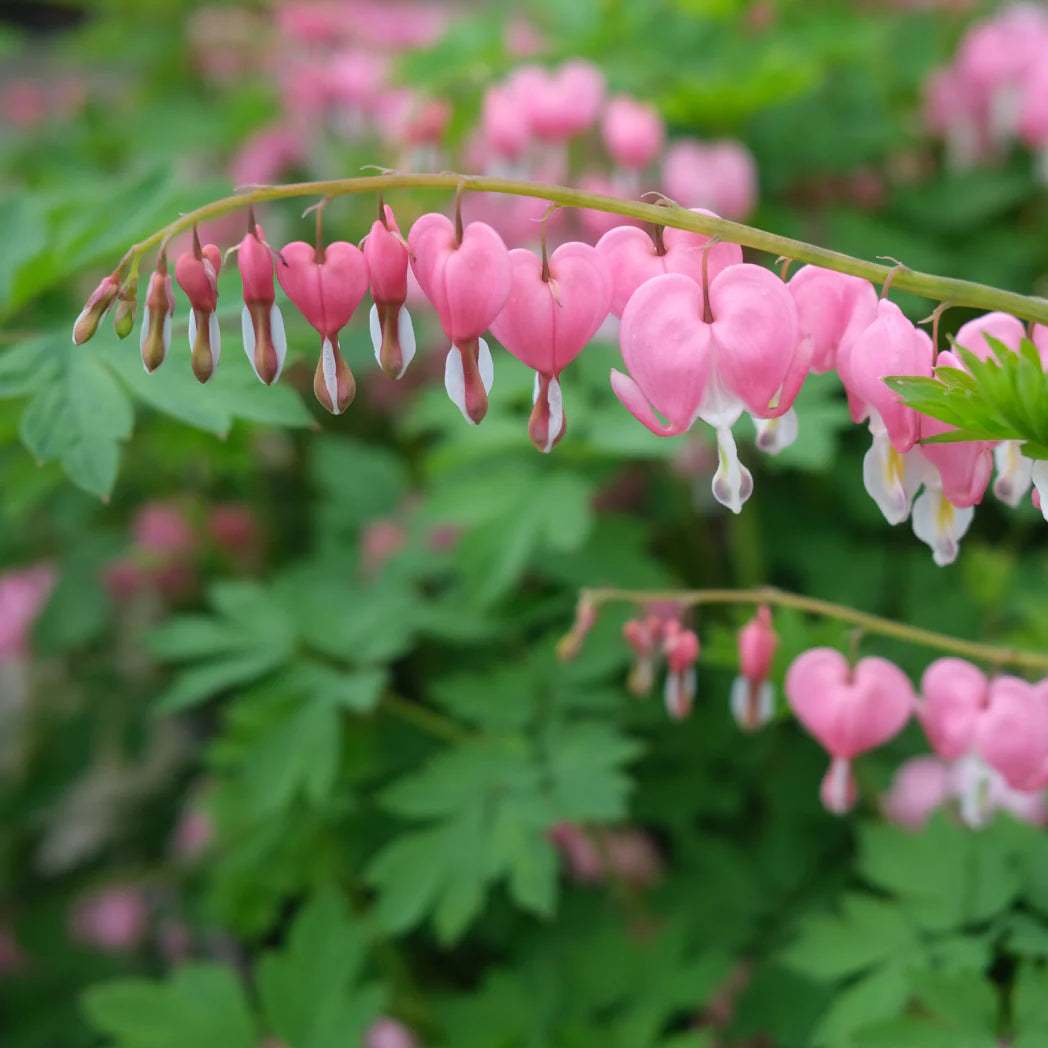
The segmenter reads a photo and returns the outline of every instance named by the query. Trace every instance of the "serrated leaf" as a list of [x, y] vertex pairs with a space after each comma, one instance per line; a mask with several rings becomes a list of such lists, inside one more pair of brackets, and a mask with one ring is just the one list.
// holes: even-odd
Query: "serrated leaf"
[[257, 1035], [240, 986], [232, 972], [220, 965], [207, 963], [189, 963], [182, 966], [164, 983], [138, 979], [120, 980], [91, 987], [83, 994], [82, 1003], [87, 1019], [98, 1030], [113, 1038], [118, 1048], [210, 1048], [255, 1048]]

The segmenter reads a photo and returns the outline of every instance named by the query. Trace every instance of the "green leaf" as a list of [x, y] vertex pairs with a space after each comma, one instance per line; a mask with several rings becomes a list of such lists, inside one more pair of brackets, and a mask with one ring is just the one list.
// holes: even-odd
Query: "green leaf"
[[100, 1032], [114, 1038], [117, 1048], [204, 1048], [255, 1048], [257, 1035], [240, 986], [233, 974], [223, 966], [207, 963], [190, 963], [180, 967], [164, 984], [138, 979], [119, 980], [90, 987], [82, 997], [83, 1009], [90, 1023]]
[[362, 929], [350, 918], [342, 901], [332, 893], [321, 893], [309, 901], [296, 918], [283, 949], [269, 951], [257, 965], [256, 980], [262, 1010], [271, 1033], [281, 1041], [296, 1048], [354, 1048], [362, 1042], [366, 1026], [377, 1017], [386, 1002], [386, 994], [379, 986], [360, 987], [358, 983], [366, 954], [367, 941]]
[[131, 434], [133, 414], [127, 397], [94, 355], [84, 349], [75, 349], [55, 339], [50, 347], [57, 369], [46, 373], [22, 415], [18, 431], [22, 441], [39, 462], [58, 460], [72, 481], [85, 490], [101, 498], [108, 497], [116, 478], [119, 461], [119, 445]]
[[921, 947], [915, 931], [898, 906], [865, 895], [848, 894], [841, 901], [839, 914], [813, 914], [803, 922], [795, 939], [780, 955], [781, 961], [794, 970], [817, 980], [841, 978], [858, 973], [884, 961], [899, 957], [919, 956]]

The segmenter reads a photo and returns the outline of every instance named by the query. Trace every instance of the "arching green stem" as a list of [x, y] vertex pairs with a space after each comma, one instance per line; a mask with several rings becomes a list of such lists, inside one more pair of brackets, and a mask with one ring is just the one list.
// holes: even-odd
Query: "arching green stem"
[[957, 306], [1008, 312], [1023, 319], [1048, 324], [1048, 300], [1014, 293], [972, 282], [913, 271], [903, 267], [864, 260], [731, 221], [695, 213], [684, 208], [634, 201], [557, 185], [444, 172], [437, 174], [386, 174], [313, 182], [255, 187], [188, 212], [131, 248], [120, 265], [131, 263], [133, 273], [143, 253], [197, 223], [252, 204], [306, 196], [329, 197], [403, 189], [439, 189], [498, 193], [543, 199], [564, 206], [596, 210], [712, 236], [781, 257], [820, 266], [882, 283], [891, 275], [893, 288]]

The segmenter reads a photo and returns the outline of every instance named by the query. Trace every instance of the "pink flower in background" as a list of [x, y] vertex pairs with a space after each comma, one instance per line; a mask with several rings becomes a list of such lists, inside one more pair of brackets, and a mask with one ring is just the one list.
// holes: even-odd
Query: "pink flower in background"
[[17, 972], [24, 963], [24, 956], [12, 929], [4, 923], [0, 923], [0, 975]]
[[402, 524], [392, 519], [371, 521], [363, 530], [360, 540], [360, 554], [361, 572], [365, 577], [372, 578], [380, 574], [384, 565], [405, 546], [407, 539], [406, 530]]
[[112, 953], [128, 952], [136, 948], [144, 938], [148, 927], [148, 908], [144, 897], [139, 889], [129, 886], [112, 886], [87, 897], [76, 904], [71, 916], [71, 935], [81, 943]]
[[56, 583], [56, 571], [51, 565], [38, 565], [27, 569], [8, 571], [0, 575], [0, 663], [25, 656], [28, 651], [31, 632]]
[[682, 206], [707, 208], [728, 219], [742, 220], [753, 210], [757, 197], [757, 168], [752, 155], [741, 143], [730, 140], [703, 142], [691, 139], [678, 139], [667, 150], [664, 158], [662, 183], [667, 195]]
[[210, 815], [198, 807], [189, 807], [183, 811], [171, 836], [171, 850], [179, 859], [191, 861], [199, 857], [208, 847], [214, 837], [214, 824]]
[[661, 878], [663, 871], [662, 860], [651, 838], [641, 830], [631, 828], [616, 830], [597, 828], [589, 830], [575, 823], [561, 822], [550, 829], [549, 838], [560, 853], [569, 873], [576, 882], [591, 885], [615, 878], [637, 888], [649, 887]]
[[256, 131], [240, 147], [230, 164], [229, 175], [235, 186], [268, 184], [279, 180], [282, 175], [306, 157], [306, 149], [300, 131], [289, 126], [279, 124]]
[[397, 1020], [389, 1017], [382, 1017], [371, 1024], [365, 1035], [364, 1048], [418, 1048], [418, 1043], [409, 1029]]

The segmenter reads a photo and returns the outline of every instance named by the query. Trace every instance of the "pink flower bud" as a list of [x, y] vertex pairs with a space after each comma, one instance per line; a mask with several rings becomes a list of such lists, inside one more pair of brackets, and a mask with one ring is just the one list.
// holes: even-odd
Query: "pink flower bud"
[[238, 267], [243, 283], [245, 306], [242, 312], [242, 335], [245, 352], [256, 374], [263, 383], [269, 385], [276, 381], [282, 369], [286, 355], [287, 347], [282, 315], [275, 301], [274, 264], [270, 248], [265, 242], [261, 227], [256, 226], [242, 239], [238, 252]]
[[740, 675], [733, 684], [731, 696], [731, 708], [736, 720], [744, 730], [753, 731], [767, 723], [774, 713], [774, 696], [771, 686], [767, 681], [773, 657], [778, 644], [778, 638], [772, 625], [770, 607], [762, 605], [755, 616], [740, 630], [738, 641], [740, 664]]
[[140, 349], [145, 371], [152, 372], [162, 364], [170, 346], [172, 319], [175, 307], [171, 278], [167, 271], [166, 260], [160, 259], [156, 270], [150, 277], [143, 315], [140, 343]]
[[677, 620], [670, 620], [664, 624], [663, 651], [667, 660], [668, 671], [665, 683], [664, 695], [667, 711], [673, 719], [681, 720], [689, 715], [694, 697], [696, 685], [695, 663], [699, 655], [700, 645], [697, 636], [692, 630], [683, 628]]
[[368, 268], [373, 305], [370, 315], [370, 330], [376, 359], [389, 378], [399, 379], [415, 355], [416, 343], [411, 317], [405, 306], [408, 293], [409, 252], [391, 208], [385, 204], [382, 219], [375, 221], [363, 245], [363, 252]]
[[114, 331], [121, 340], [125, 338], [133, 331], [135, 316], [137, 309], [137, 294], [138, 280], [136, 276], [127, 282], [121, 290], [113, 320]]
[[189, 338], [191, 350], [191, 364], [194, 374], [201, 383], [207, 382], [213, 374], [220, 357], [220, 332], [216, 314], [218, 293], [217, 280], [222, 258], [219, 248], [213, 244], [206, 244], [201, 248], [194, 232], [196, 253], [183, 253], [176, 262], [174, 277], [189, 300], [191, 311], [189, 321]]
[[72, 340], [75, 345], [81, 345], [93, 337], [101, 320], [112, 306], [120, 290], [120, 284], [115, 274], [106, 277], [91, 294], [74, 325]]

